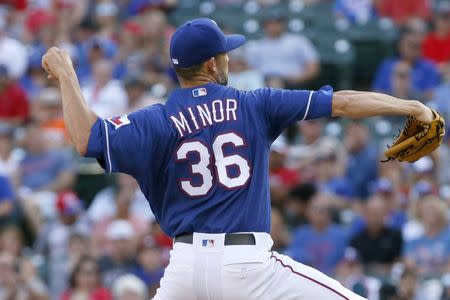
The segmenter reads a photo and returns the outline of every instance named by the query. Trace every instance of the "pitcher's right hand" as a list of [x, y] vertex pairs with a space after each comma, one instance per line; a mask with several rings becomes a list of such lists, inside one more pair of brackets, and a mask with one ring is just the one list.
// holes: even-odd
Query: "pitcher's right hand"
[[51, 47], [47, 52], [42, 58], [42, 66], [46, 71], [49, 75], [49, 78], [52, 78], [58, 80], [64, 75], [74, 72], [72, 61], [68, 53], [56, 47]]

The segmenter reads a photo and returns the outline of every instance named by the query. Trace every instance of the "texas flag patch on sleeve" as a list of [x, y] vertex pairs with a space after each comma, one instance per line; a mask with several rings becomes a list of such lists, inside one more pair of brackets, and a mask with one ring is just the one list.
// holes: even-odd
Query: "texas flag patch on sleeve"
[[124, 115], [115, 117], [107, 119], [107, 121], [114, 125], [115, 129], [117, 129], [123, 126], [131, 124], [131, 122], [127, 115], [126, 114]]

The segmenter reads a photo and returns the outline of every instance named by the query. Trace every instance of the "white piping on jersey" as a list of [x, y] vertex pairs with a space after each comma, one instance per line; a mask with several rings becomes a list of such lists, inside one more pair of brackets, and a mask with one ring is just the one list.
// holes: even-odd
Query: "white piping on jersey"
[[110, 154], [109, 137], [108, 129], [108, 125], [105, 120], [103, 120], [105, 125], [106, 143], [107, 156], [109, 167], [109, 173], [113, 172], [112, 171], [111, 159]]
[[303, 119], [302, 117], [302, 121], [305, 120], [309, 111], [311, 101], [313, 93], [313, 91], [311, 91], [309, 97], [305, 113]]

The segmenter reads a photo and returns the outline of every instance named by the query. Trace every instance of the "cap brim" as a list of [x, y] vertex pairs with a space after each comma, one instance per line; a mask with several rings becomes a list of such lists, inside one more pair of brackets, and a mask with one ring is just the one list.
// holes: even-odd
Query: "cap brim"
[[240, 34], [232, 34], [226, 36], [226, 52], [228, 52], [237, 48], [243, 45], [246, 41], [246, 37]]

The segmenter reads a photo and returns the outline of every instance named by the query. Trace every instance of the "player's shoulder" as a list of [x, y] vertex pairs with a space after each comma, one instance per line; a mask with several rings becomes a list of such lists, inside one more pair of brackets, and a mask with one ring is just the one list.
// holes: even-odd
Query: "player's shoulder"
[[153, 104], [142, 108], [127, 115], [131, 122], [133, 122], [137, 125], [145, 125], [151, 128], [157, 128], [162, 129], [168, 127], [163, 124], [167, 124], [167, 120], [165, 116], [165, 104], [161, 104], [157, 103], [158, 104]]
[[125, 114], [128, 118], [132, 119], [138, 122], [142, 122], [146, 120], [147, 119], [149, 115], [155, 114], [155, 112], [153, 108], [151, 108], [152, 104], [151, 106], [148, 106], [140, 108], [134, 111], [129, 112]]
[[245, 107], [250, 108], [253, 110], [259, 111], [258, 107], [263, 107], [263, 104], [268, 97], [270, 97], [271, 89], [266, 87], [252, 90], [241, 90], [231, 87], [226, 95], [225, 95], [227, 99], [236, 99], [241, 107]]
[[232, 98], [238, 101], [243, 101], [247, 95], [246, 91], [230, 86], [222, 86], [221, 89], [220, 94], [222, 94], [222, 98]]
[[234, 93], [238, 99], [244, 101], [246, 100], [255, 98], [259, 98], [265, 94], [270, 92], [272, 88], [266, 87], [250, 90], [243, 90], [237, 89], [233, 87], [227, 87], [229, 93]]
[[130, 114], [135, 115], [142, 117], [150, 115], [155, 116], [161, 115], [162, 116], [165, 110], [165, 104], [159, 103], [154, 103], [156, 104], [152, 104], [139, 109], [132, 113]]

